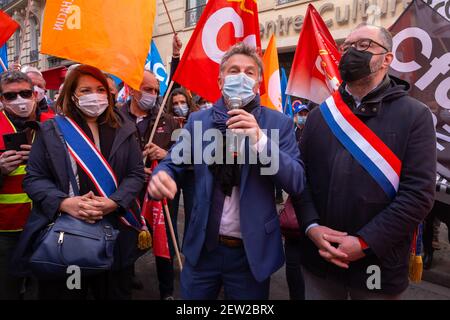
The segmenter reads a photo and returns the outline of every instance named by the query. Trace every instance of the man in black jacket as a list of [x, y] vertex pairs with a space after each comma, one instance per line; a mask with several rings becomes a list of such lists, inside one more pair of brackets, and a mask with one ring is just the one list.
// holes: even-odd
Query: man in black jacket
[[[151, 173], [150, 167], [152, 160], [160, 161], [166, 156], [168, 151], [173, 144], [172, 137], [172, 133], [179, 128], [179, 123], [169, 114], [163, 111], [157, 124], [156, 121], [160, 106], [159, 102], [160, 92], [160, 84], [155, 74], [151, 71], [145, 69], [143, 81], [140, 86], [140, 90], [131, 90], [132, 99], [123, 105], [121, 110], [136, 126], [141, 148], [144, 153], [147, 157], [146, 172]], [[173, 300], [174, 284], [174, 276], [173, 259], [168, 259], [157, 256], [155, 259], [161, 299], [166, 300]], [[173, 42], [173, 51], [172, 66], [171, 70], [175, 69], [180, 57], [181, 43], [177, 35], [174, 35]], [[157, 126], [152, 143], [148, 144], [149, 139], [154, 126]], [[174, 254], [173, 245], [168, 233], [169, 245], [172, 257]], [[142, 202], [146, 191], [146, 187], [142, 189], [140, 198]], [[177, 222], [172, 218], [174, 227]], [[141, 285], [136, 283], [136, 288]]]
[[436, 137], [431, 113], [425, 105], [408, 96], [409, 84], [388, 75], [388, 69], [393, 59], [391, 35], [386, 29], [365, 24], [357, 27], [347, 38], [341, 47], [343, 54], [339, 67], [343, 82], [339, 89], [339, 95], [355, 116], [376, 135], [401, 162], [397, 192], [390, 198], [364, 166], [344, 146], [333, 133], [326, 121], [322, 107], [311, 111], [302, 137], [301, 149], [306, 168], [308, 184], [299, 201], [294, 204], [303, 234], [301, 248], [307, 299], [398, 299], [408, 285], [408, 272], [409, 252], [413, 233], [419, 224], [428, 214], [433, 204], [436, 173]]

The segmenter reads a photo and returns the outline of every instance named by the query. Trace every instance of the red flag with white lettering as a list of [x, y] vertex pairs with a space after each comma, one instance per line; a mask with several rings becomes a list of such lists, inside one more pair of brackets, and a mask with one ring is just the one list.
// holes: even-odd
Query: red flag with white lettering
[[4, 45], [8, 39], [9, 39], [19, 26], [19, 24], [5, 13], [4, 12], [0, 10], [0, 47]]
[[[148, 223], [152, 231], [152, 235], [153, 251], [154, 255], [157, 256], [169, 259], [171, 258], [169, 251], [167, 234], [166, 231], [165, 218], [163, 208], [163, 201], [158, 201], [149, 199], [147, 191], [146, 193], [142, 208], [142, 214]], [[153, 170], [157, 167], [157, 162], [153, 161], [151, 168]]]
[[221, 95], [217, 81], [219, 74], [219, 65], [222, 57], [231, 46], [239, 42], [243, 42], [256, 48], [261, 52], [261, 46], [257, 5], [255, 0], [217, 0], [208, 2], [187, 45], [173, 78], [174, 81], [194, 92], [209, 101], [216, 101]]
[[299, 39], [290, 75], [286, 92], [287, 94], [305, 98], [319, 104], [331, 95], [339, 86], [341, 82], [338, 66], [340, 56], [335, 42], [324, 22], [316, 10], [313, 5], [309, 4]]

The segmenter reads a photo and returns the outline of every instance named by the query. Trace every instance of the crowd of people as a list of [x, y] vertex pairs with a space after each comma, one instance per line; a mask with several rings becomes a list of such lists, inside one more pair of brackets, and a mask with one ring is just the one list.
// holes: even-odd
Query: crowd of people
[[[177, 85], [168, 94], [167, 104], [163, 107], [159, 81], [152, 71], [145, 69], [140, 89], [132, 89], [125, 103], [117, 104], [118, 88], [112, 77], [91, 66], [78, 64], [70, 67], [53, 103], [46, 95], [46, 84], [41, 72], [32, 67], [4, 72], [0, 80], [0, 210], [0, 299], [20, 299], [29, 285], [29, 279], [37, 279], [38, 299], [132, 299], [132, 289], [144, 286], [135, 276], [135, 262], [148, 250], [139, 245], [141, 234], [124, 219], [128, 211], [139, 212], [147, 196], [156, 201], [166, 199], [177, 242], [185, 258], [181, 277], [181, 297], [174, 297], [174, 264], [176, 248], [166, 227], [170, 258], [155, 257], [160, 299], [217, 299], [222, 288], [226, 299], [269, 299], [271, 275], [285, 264], [290, 299], [399, 299], [407, 287], [411, 244], [418, 225], [432, 212], [425, 224], [424, 242], [428, 260], [432, 258], [431, 242], [435, 215], [448, 224], [449, 205], [434, 202], [436, 175], [436, 138], [431, 112], [427, 107], [408, 95], [409, 84], [387, 74], [393, 58], [391, 35], [386, 29], [365, 24], [357, 27], [344, 41], [339, 69], [343, 82], [336, 93], [320, 106], [298, 99], [293, 102], [293, 119], [260, 104], [259, 88], [262, 80], [263, 66], [259, 55], [249, 46], [239, 43], [229, 49], [221, 60], [218, 82], [222, 95], [218, 101], [210, 102]], [[114, 262], [110, 268], [94, 275], [81, 273], [81, 289], [69, 289], [65, 279], [40, 278], [29, 265], [44, 230], [62, 215], [68, 215], [91, 225], [105, 220], [119, 232], [111, 254]], [[210, 128], [219, 133], [213, 141], [218, 162], [194, 161], [194, 153], [209, 153], [210, 146], [204, 138]], [[183, 45], [175, 34], [170, 75], [174, 75]], [[229, 134], [244, 137], [238, 151], [229, 155]], [[370, 266], [380, 268], [379, 285], [367, 286]], [[176, 230], [181, 197], [184, 205], [184, 230]], [[19, 135], [23, 141], [13, 148], [8, 144], [7, 137]], [[114, 182], [109, 193], [102, 173], [104, 168]], [[74, 137], [88, 144], [89, 152], [69, 141]], [[284, 201], [281, 190], [289, 195], [280, 214], [276, 205]], [[263, 170], [277, 162], [277, 171], [265, 175]], [[348, 131], [347, 121], [356, 124], [358, 132]], [[240, 154], [257, 156], [254, 164], [247, 155], [240, 163]], [[173, 151], [183, 149], [183, 163]], [[74, 131], [70, 138], [63, 124]]]

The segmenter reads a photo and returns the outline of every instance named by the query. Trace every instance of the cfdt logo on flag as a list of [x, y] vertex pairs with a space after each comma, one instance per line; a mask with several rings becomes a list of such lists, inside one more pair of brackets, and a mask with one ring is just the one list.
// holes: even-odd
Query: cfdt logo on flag
[[150, 50], [146, 60], [145, 69], [150, 70], [154, 73], [157, 79], [160, 83], [160, 95], [164, 95], [167, 89], [169, 80], [169, 75], [166, 70], [158, 50], [153, 40], [152, 39]]
[[60, 7], [59, 13], [57, 14], [53, 29], [59, 31], [63, 31], [65, 26], [71, 30], [77, 29], [77, 30], [81, 29], [81, 10], [79, 6], [73, 4], [74, 0], [70, 1], [62, 1]]

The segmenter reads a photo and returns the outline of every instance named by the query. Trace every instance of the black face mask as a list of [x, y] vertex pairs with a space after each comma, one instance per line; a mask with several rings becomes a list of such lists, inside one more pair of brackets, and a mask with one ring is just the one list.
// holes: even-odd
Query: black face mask
[[359, 51], [352, 47], [344, 53], [339, 63], [339, 71], [342, 79], [346, 82], [351, 82], [359, 80], [364, 78], [368, 76], [372, 73], [370, 67], [370, 62], [372, 58], [373, 54], [367, 51]]

